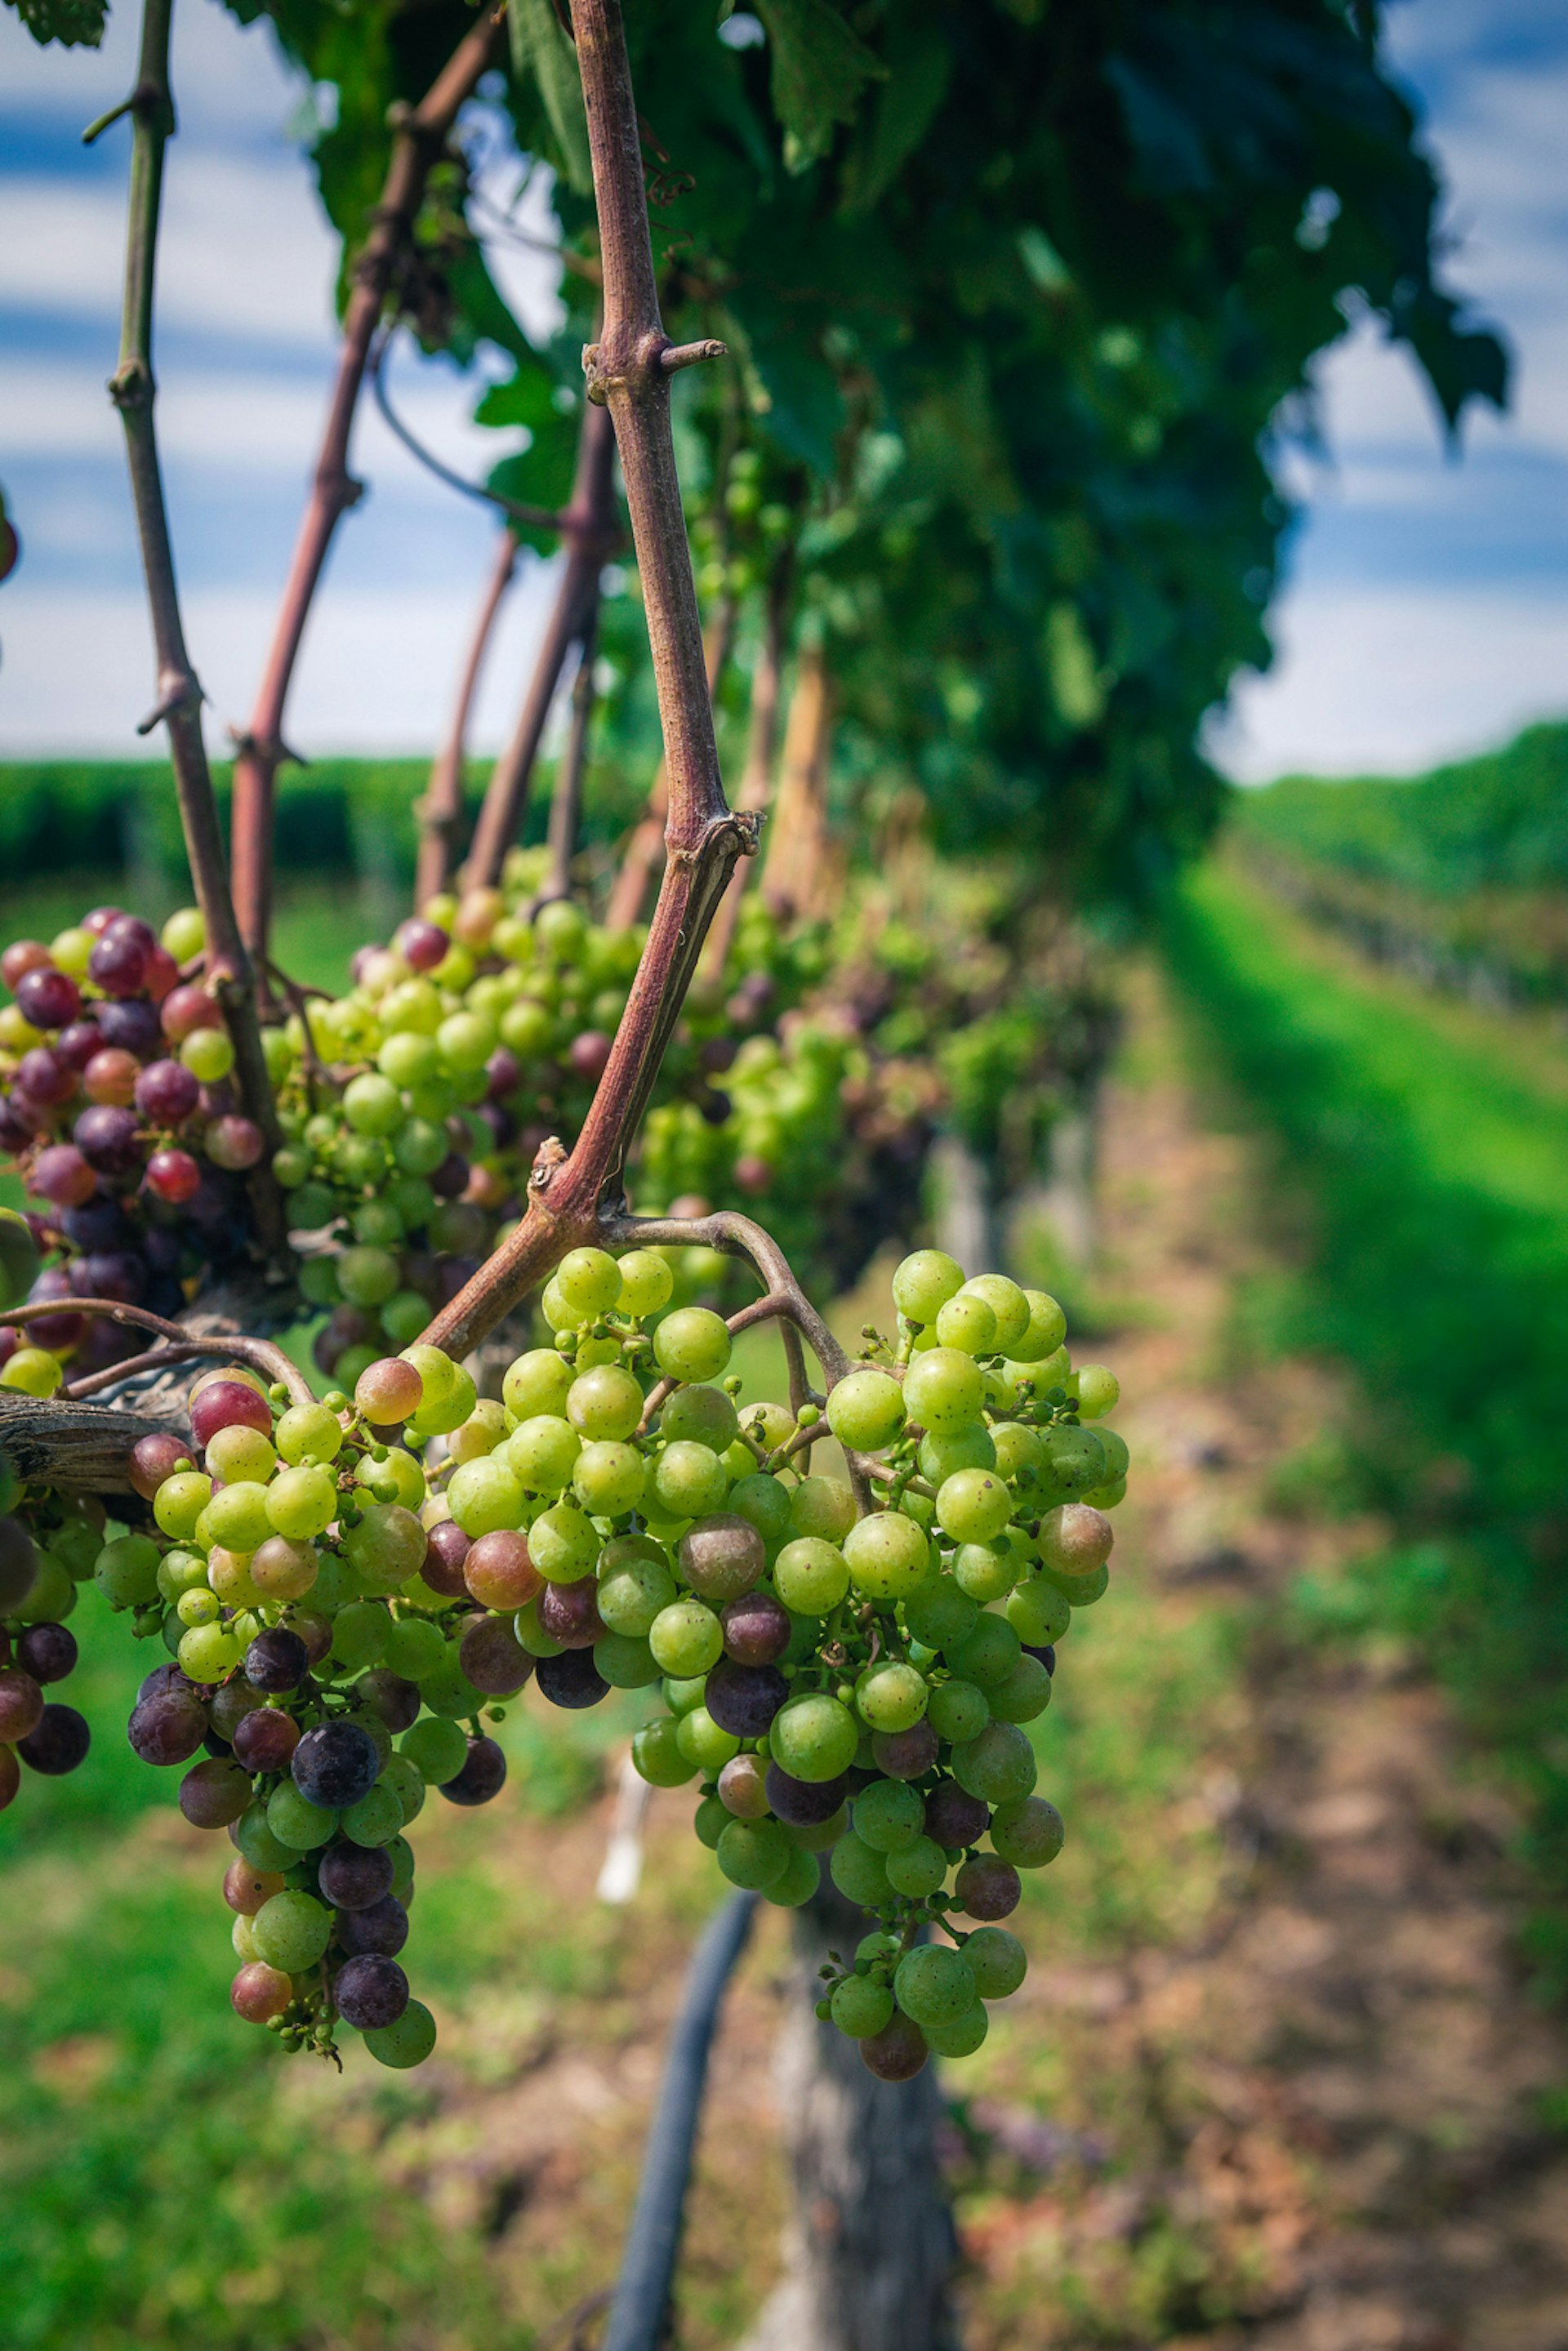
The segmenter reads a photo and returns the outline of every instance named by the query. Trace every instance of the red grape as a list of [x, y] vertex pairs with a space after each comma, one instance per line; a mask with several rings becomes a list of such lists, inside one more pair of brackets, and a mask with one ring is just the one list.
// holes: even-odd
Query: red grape
[[23, 940], [11, 944], [0, 956], [0, 976], [8, 988], [15, 992], [24, 977], [31, 971], [51, 964], [52, 958], [47, 946], [37, 941]]
[[183, 1063], [170, 1058], [154, 1061], [141, 1071], [135, 1082], [134, 1096], [136, 1106], [150, 1122], [160, 1126], [177, 1126], [194, 1111], [201, 1092], [199, 1081]]
[[133, 1101], [140, 1066], [133, 1055], [120, 1049], [107, 1048], [97, 1052], [87, 1064], [82, 1077], [83, 1088], [91, 1102], [127, 1108]]
[[493, 1102], [498, 1102], [516, 1091], [521, 1080], [521, 1068], [516, 1057], [505, 1047], [496, 1049], [486, 1062], [488, 1098]]
[[165, 1768], [186, 1762], [201, 1748], [208, 1728], [206, 1712], [195, 1689], [187, 1683], [183, 1687], [172, 1687], [140, 1698], [126, 1726], [128, 1741], [139, 1759], [151, 1765]]
[[[597, 1584], [591, 1576], [570, 1583], [548, 1583], [539, 1597], [538, 1612], [540, 1629], [568, 1650], [587, 1649], [602, 1637], [606, 1630], [596, 1605]], [[468, 1564], [471, 1572], [473, 1554]]]
[[788, 1647], [793, 1625], [788, 1611], [775, 1596], [759, 1590], [727, 1603], [720, 1612], [727, 1654], [744, 1666], [764, 1666], [773, 1664]]
[[154, 1153], [148, 1162], [145, 1179], [148, 1188], [159, 1198], [174, 1205], [183, 1204], [193, 1196], [201, 1183], [200, 1164], [188, 1153], [179, 1148], [166, 1148]]
[[204, 987], [196, 983], [184, 983], [173, 988], [163, 1000], [160, 1008], [162, 1029], [165, 1036], [176, 1043], [200, 1029], [214, 1027], [218, 1018], [214, 999]]
[[131, 1449], [129, 1474], [133, 1489], [145, 1499], [151, 1500], [165, 1479], [173, 1473], [180, 1460], [192, 1460], [193, 1447], [173, 1435], [160, 1432], [140, 1438]]
[[270, 1437], [274, 1424], [268, 1401], [245, 1382], [217, 1376], [193, 1393], [190, 1411], [193, 1436], [203, 1447], [222, 1428], [235, 1426], [248, 1426]]
[[207, 1156], [219, 1167], [230, 1171], [245, 1170], [256, 1165], [265, 1153], [266, 1140], [261, 1129], [248, 1119], [235, 1113], [219, 1117], [207, 1126], [203, 1141]]
[[42, 1688], [31, 1673], [13, 1668], [0, 1671], [0, 1743], [14, 1744], [32, 1732], [42, 1719], [45, 1705]]
[[320, 1897], [340, 1910], [357, 1910], [370, 1907], [388, 1896], [395, 1870], [392, 1856], [383, 1847], [365, 1847], [346, 1842], [330, 1845], [319, 1859], [319, 1878]]
[[423, 972], [430, 970], [442, 961], [448, 950], [450, 940], [447, 932], [436, 925], [417, 920], [410, 920], [399, 927], [393, 945], [413, 971]]
[[0, 1100], [0, 1147], [14, 1155], [21, 1152], [38, 1134], [43, 1123], [42, 1113], [27, 1102], [25, 1096], [13, 1093]]
[[[507, 1612], [528, 1604], [540, 1591], [543, 1580], [532, 1561], [525, 1536], [519, 1532], [500, 1529], [481, 1537], [471, 1544], [464, 1538], [465, 1550], [456, 1565], [461, 1580], [459, 1586], [486, 1606]], [[456, 1550], [445, 1529], [455, 1522], [445, 1521], [430, 1531], [424, 1571], [426, 1582], [430, 1580], [431, 1552], [440, 1542], [443, 1552]]]
[[[428, 1531], [425, 1557], [420, 1573], [431, 1589], [445, 1598], [465, 1597], [469, 1590], [465, 1574], [465, 1563], [472, 1544], [471, 1540], [453, 1520], [440, 1521]], [[537, 1592], [540, 1580], [528, 1562], [528, 1574], [531, 1579], [528, 1598]], [[525, 1604], [515, 1601], [514, 1606]]]
[[577, 1076], [595, 1082], [601, 1076], [610, 1058], [612, 1040], [602, 1031], [591, 1030], [580, 1033], [572, 1040], [569, 1053], [571, 1069]]
[[409, 1988], [406, 1975], [396, 1960], [382, 1955], [366, 1955], [349, 1959], [335, 1978], [334, 1995], [340, 2013], [350, 2025], [361, 2030], [383, 2028], [395, 2022], [408, 2006]]
[[287, 1974], [262, 1961], [253, 1961], [239, 1969], [231, 1984], [231, 2003], [236, 2014], [244, 2021], [265, 2024], [286, 2011], [293, 1998], [292, 1980]]
[[45, 1622], [26, 1626], [16, 1640], [16, 1656], [19, 1667], [43, 1686], [67, 1679], [78, 1662], [78, 1643], [67, 1625], [53, 1622]]
[[124, 910], [111, 905], [101, 905], [89, 912], [82, 919], [79, 927], [96, 939], [100, 936], [115, 923], [124, 918]]
[[487, 1696], [507, 1697], [521, 1689], [535, 1667], [533, 1656], [517, 1641], [509, 1621], [502, 1616], [481, 1616], [471, 1620], [463, 1634], [459, 1645], [459, 1667], [472, 1685]]
[[965, 1863], [956, 1875], [953, 1889], [967, 1915], [990, 1922], [1007, 1917], [1017, 1907], [1022, 1893], [1019, 1872], [1009, 1864], [994, 1855], [979, 1854]]
[[234, 1729], [232, 1744], [235, 1760], [248, 1772], [270, 1772], [287, 1770], [300, 1734], [298, 1725], [289, 1715], [279, 1708], [262, 1706], [244, 1715]]
[[879, 2033], [860, 2040], [857, 2044], [862, 2062], [876, 2077], [886, 2082], [902, 2082], [916, 2076], [927, 2062], [928, 2047], [918, 2026], [900, 2011], [896, 2011], [889, 2022]]
[[144, 985], [147, 993], [156, 1004], [165, 998], [179, 983], [179, 967], [171, 955], [161, 944], [156, 944], [150, 957]]
[[124, 1304], [139, 1304], [147, 1288], [147, 1267], [140, 1255], [131, 1249], [91, 1252], [81, 1260], [77, 1270], [77, 1294], [87, 1297], [100, 1298]]
[[336, 1921], [337, 1939], [341, 1949], [351, 1957], [372, 1953], [392, 1957], [401, 1950], [407, 1939], [408, 1921], [406, 1908], [390, 1894], [368, 1908], [340, 1914]]

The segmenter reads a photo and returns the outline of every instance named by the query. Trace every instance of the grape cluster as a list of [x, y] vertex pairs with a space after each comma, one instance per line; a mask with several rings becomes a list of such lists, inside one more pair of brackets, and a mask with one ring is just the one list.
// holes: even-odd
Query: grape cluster
[[[818, 1404], [737, 1405], [728, 1324], [712, 1309], [678, 1305], [663, 1252], [581, 1249], [564, 1258], [540, 1300], [555, 1342], [519, 1354], [493, 1401], [441, 1352], [421, 1343], [363, 1367], [353, 1392], [298, 1404], [241, 1367], [212, 1374], [192, 1391], [190, 1442], [162, 1433], [140, 1440], [131, 1468], [153, 1525], [97, 1544], [91, 1574], [104, 1596], [171, 1654], [142, 1683], [128, 1735], [144, 1761], [187, 1767], [179, 1799], [187, 1820], [231, 1834], [236, 2012], [329, 2054], [346, 2023], [388, 2064], [419, 2063], [435, 2030], [396, 1959], [406, 1936], [414, 1864], [403, 1833], [433, 1786], [461, 1805], [486, 1802], [505, 1782], [505, 1756], [482, 1722], [532, 1683], [548, 1704], [578, 1710], [618, 1689], [656, 1691], [656, 1710], [633, 1737], [635, 1767], [659, 1787], [701, 1780], [695, 1827], [731, 1881], [791, 1906], [815, 1892], [823, 1852], [839, 1889], [883, 1922], [824, 2003], [880, 2074], [979, 2045], [987, 2001], [1022, 1979], [1022, 1949], [997, 1924], [1019, 1901], [1019, 1870], [1053, 1859], [1062, 1838], [1021, 1725], [1042, 1711], [1071, 1612], [1101, 1595], [1127, 1458], [1119, 1437], [1086, 1426], [1116, 1401], [1110, 1373], [1068, 1364], [1061, 1311], [1050, 1298], [922, 1251], [897, 1271], [898, 1339], [876, 1343]], [[837, 1438], [862, 1486], [810, 1469], [810, 1446]]]
[[0, 1332], [0, 1383], [41, 1396], [56, 1391], [68, 1359], [78, 1373], [102, 1369], [135, 1352], [140, 1341], [110, 1322], [73, 1312], [72, 1297], [100, 1297], [172, 1315], [185, 1304], [184, 1280], [245, 1251], [251, 1228], [241, 1176], [264, 1155], [262, 1132], [238, 1110], [228, 1081], [235, 1054], [216, 998], [181, 970], [203, 951], [202, 918], [192, 909], [172, 915], [160, 938], [138, 918], [105, 905], [49, 942], [16, 941], [0, 956], [0, 973], [14, 999], [0, 1010], [0, 1148], [15, 1161], [34, 1203], [28, 1220], [46, 1261], [27, 1291], [30, 1301], [59, 1305], [26, 1330]]
[[89, 1500], [68, 1501], [58, 1496], [24, 1503], [8, 1464], [0, 1458], [0, 1811], [9, 1806], [20, 1790], [23, 1765], [43, 1777], [60, 1777], [77, 1769], [89, 1752], [91, 1733], [83, 1715], [53, 1694], [68, 1678], [78, 1662], [78, 1642], [64, 1620], [77, 1604], [77, 1584], [90, 1573], [101, 1541], [102, 1507]]

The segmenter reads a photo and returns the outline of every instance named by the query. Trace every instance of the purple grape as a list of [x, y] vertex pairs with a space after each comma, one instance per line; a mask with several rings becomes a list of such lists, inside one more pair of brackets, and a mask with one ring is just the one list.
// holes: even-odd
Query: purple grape
[[55, 1031], [63, 1029], [78, 1019], [81, 1010], [81, 997], [76, 985], [66, 973], [52, 966], [39, 966], [24, 976], [16, 990], [16, 1002], [26, 1019], [37, 1029]]
[[593, 1662], [591, 1650], [566, 1650], [559, 1656], [540, 1658], [536, 1666], [535, 1679], [537, 1687], [549, 1703], [567, 1709], [582, 1709], [600, 1703], [608, 1694], [610, 1686], [601, 1677]]
[[147, 1334], [120, 1326], [105, 1318], [87, 1318], [86, 1332], [72, 1360], [73, 1375], [108, 1369], [143, 1350]]
[[232, 1733], [235, 1759], [250, 1773], [286, 1771], [299, 1737], [298, 1727], [290, 1716], [278, 1708], [260, 1707], [242, 1717]]
[[438, 1198], [455, 1199], [464, 1191], [469, 1179], [470, 1170], [468, 1160], [456, 1151], [452, 1151], [428, 1179]]
[[99, 1021], [89, 1014], [71, 1022], [55, 1040], [53, 1050], [57, 1057], [79, 1072], [103, 1046], [105, 1041]]
[[[493, 1800], [506, 1781], [507, 1766], [503, 1751], [495, 1740], [486, 1736], [469, 1737], [466, 1760], [457, 1774], [451, 1780], [441, 1784], [440, 1793], [453, 1803], [467, 1807], [476, 1806]], [[586, 1653], [566, 1652], [567, 1656], [580, 1656]]]
[[170, 1687], [140, 1699], [129, 1719], [127, 1736], [133, 1751], [147, 1764], [166, 1767], [186, 1762], [203, 1745], [208, 1731], [207, 1715], [194, 1690], [188, 1683], [183, 1690]]
[[345, 1841], [331, 1844], [319, 1858], [319, 1884], [321, 1898], [342, 1911], [364, 1910], [381, 1902], [390, 1892], [395, 1870], [391, 1854], [383, 1847], [366, 1847]]
[[337, 1939], [340, 1949], [350, 1957], [374, 1954], [392, 1958], [404, 1947], [409, 1930], [406, 1907], [390, 1894], [366, 1908], [339, 1913], [335, 1922]]
[[30, 1535], [20, 1520], [9, 1515], [0, 1518], [0, 1613], [8, 1614], [25, 1601], [36, 1581], [39, 1563], [37, 1552]]
[[296, 1688], [308, 1671], [309, 1660], [305, 1643], [286, 1626], [265, 1628], [251, 1640], [244, 1658], [245, 1677], [253, 1688], [277, 1694]]
[[770, 1809], [779, 1821], [796, 1828], [816, 1826], [831, 1818], [844, 1802], [848, 1792], [847, 1779], [841, 1775], [829, 1782], [810, 1783], [800, 1782], [785, 1773], [778, 1764], [770, 1761], [766, 1773], [765, 1789]]
[[129, 1051], [143, 1061], [156, 1050], [163, 1035], [158, 1008], [150, 1003], [138, 999], [108, 1003], [99, 1009], [98, 1018], [103, 1043]]
[[[28, 1340], [46, 1348], [64, 1349], [78, 1346], [86, 1332], [86, 1319], [78, 1313], [64, 1312], [42, 1316], [28, 1326]], [[58, 1266], [46, 1269], [36, 1279], [28, 1294], [30, 1303], [45, 1303], [71, 1297], [74, 1288], [72, 1270]]]
[[66, 1102], [78, 1091], [78, 1072], [47, 1047], [35, 1047], [23, 1054], [15, 1076], [16, 1087], [29, 1101], [50, 1108]]
[[534, 1660], [515, 1638], [509, 1618], [488, 1615], [474, 1618], [464, 1630], [459, 1645], [459, 1667], [470, 1683], [486, 1696], [509, 1697], [521, 1689], [534, 1670]]
[[587, 1577], [570, 1583], [547, 1583], [538, 1600], [538, 1616], [541, 1630], [569, 1651], [590, 1648], [606, 1631], [596, 1604], [597, 1584], [592, 1577]]
[[295, 1783], [307, 1800], [329, 1810], [344, 1810], [362, 1799], [375, 1783], [380, 1769], [376, 1747], [368, 1733], [356, 1724], [340, 1719], [322, 1724], [304, 1734], [294, 1752], [290, 1768]]
[[738, 1738], [758, 1738], [765, 1734], [789, 1695], [789, 1685], [775, 1667], [768, 1665], [756, 1667], [740, 1665], [722, 1657], [707, 1675], [704, 1701], [712, 1719], [723, 1729]]
[[93, 1104], [77, 1119], [72, 1138], [85, 1157], [100, 1174], [127, 1176], [139, 1166], [141, 1161], [140, 1120], [133, 1109], [111, 1104]]
[[141, 1684], [137, 1694], [139, 1702], [160, 1693], [170, 1690], [195, 1692], [198, 1687], [184, 1674], [176, 1663], [170, 1662], [152, 1668]]
[[142, 1239], [142, 1250], [153, 1273], [161, 1278], [177, 1274], [183, 1251], [177, 1230], [150, 1227]]
[[516, 1091], [521, 1081], [521, 1066], [515, 1055], [507, 1048], [499, 1047], [490, 1055], [486, 1064], [489, 1100], [498, 1102]]
[[126, 998], [136, 995], [145, 984], [155, 942], [148, 927], [132, 917], [122, 917], [111, 924], [98, 939], [89, 956], [89, 974], [94, 984], [113, 998]]
[[918, 1778], [936, 1765], [940, 1746], [935, 1729], [924, 1719], [907, 1729], [896, 1732], [873, 1734], [873, 1750], [878, 1769], [889, 1777], [906, 1781]]
[[481, 1261], [477, 1257], [459, 1254], [441, 1259], [438, 1265], [437, 1294], [441, 1304], [450, 1303], [478, 1270]]
[[392, 2025], [404, 2011], [410, 1996], [407, 1977], [395, 1959], [377, 1953], [349, 1959], [335, 1979], [334, 1996], [341, 2018], [354, 2029], [368, 2030]]
[[784, 1654], [792, 1634], [792, 1621], [786, 1607], [772, 1594], [758, 1590], [726, 1603], [720, 1613], [727, 1655], [737, 1663], [750, 1667], [770, 1665]]
[[418, 1717], [422, 1701], [417, 1685], [385, 1667], [376, 1667], [362, 1675], [355, 1685], [356, 1695], [371, 1708], [392, 1733], [395, 1734], [410, 1728]]
[[40, 1151], [29, 1173], [28, 1189], [61, 1212], [88, 1201], [98, 1190], [98, 1176], [72, 1144], [54, 1144]]
[[89, 1751], [91, 1740], [90, 1728], [80, 1713], [68, 1706], [57, 1703], [47, 1705], [40, 1722], [32, 1733], [16, 1742], [16, 1752], [33, 1770], [45, 1776], [62, 1776], [78, 1769]]
[[1033, 1657], [1045, 1667], [1048, 1673], [1053, 1677], [1056, 1664], [1056, 1652], [1053, 1645], [1035, 1646], [1025, 1644], [1021, 1654]]
[[946, 1851], [961, 1850], [977, 1843], [989, 1825], [989, 1809], [985, 1801], [968, 1793], [955, 1781], [942, 1781], [925, 1798], [925, 1833]]
[[10, 1092], [0, 1102], [0, 1147], [12, 1155], [20, 1153], [37, 1136], [43, 1123], [40, 1114], [24, 1097]]
[[25, 1626], [16, 1643], [16, 1663], [42, 1685], [53, 1684], [68, 1677], [78, 1663], [78, 1643], [67, 1625], [50, 1621]]
[[133, 1231], [120, 1202], [110, 1195], [101, 1194], [80, 1206], [66, 1209], [59, 1218], [60, 1230], [82, 1252], [119, 1249], [131, 1243]]
[[143, 1298], [147, 1285], [147, 1268], [142, 1257], [131, 1250], [93, 1251], [81, 1259], [77, 1270], [78, 1295], [101, 1298], [122, 1303], [136, 1304]]
[[158, 1126], [177, 1126], [195, 1110], [202, 1089], [193, 1073], [175, 1060], [160, 1060], [144, 1068], [136, 1082], [135, 1105], [150, 1122]]

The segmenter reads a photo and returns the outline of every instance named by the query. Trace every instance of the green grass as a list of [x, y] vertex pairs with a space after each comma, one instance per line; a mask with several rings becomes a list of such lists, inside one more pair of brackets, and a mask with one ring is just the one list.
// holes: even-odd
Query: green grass
[[1477, 1729], [1533, 1796], [1532, 1855], [1544, 1894], [1536, 1947], [1554, 1984], [1568, 1983], [1568, 1746], [1561, 1737], [1568, 1680], [1568, 1102], [1541, 1071], [1538, 1039], [1445, 1007], [1357, 964], [1223, 864], [1192, 878], [1171, 921], [1166, 943], [1197, 1050], [1278, 1141], [1275, 1208], [1294, 1242], [1299, 1268], [1256, 1288], [1247, 1308], [1251, 1338], [1274, 1347], [1326, 1349], [1356, 1369], [1364, 1402], [1353, 1426], [1331, 1436], [1309, 1480], [1319, 1499], [1335, 1484], [1389, 1515], [1398, 1539], [1347, 1591], [1303, 1595], [1319, 1614], [1383, 1625], [1418, 1638], [1461, 1694]]

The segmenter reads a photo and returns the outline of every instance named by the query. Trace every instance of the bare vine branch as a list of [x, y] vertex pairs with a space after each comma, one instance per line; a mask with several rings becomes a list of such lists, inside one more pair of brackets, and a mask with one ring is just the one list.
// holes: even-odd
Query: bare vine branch
[[386, 381], [386, 362], [394, 336], [391, 329], [377, 339], [368, 367], [376, 407], [388, 428], [416, 462], [444, 485], [477, 502], [488, 506], [521, 528], [552, 529], [559, 528], [560, 518], [556, 510], [519, 502], [479, 481], [468, 478], [445, 464], [419, 438], [393, 409]]
[[157, 704], [137, 731], [165, 724], [187, 857], [205, 929], [205, 976], [226, 1017], [235, 1046], [236, 1087], [243, 1107], [267, 1140], [268, 1150], [248, 1181], [259, 1232], [269, 1252], [282, 1248], [284, 1214], [269, 1161], [281, 1138], [257, 1025], [252, 969], [231, 899], [219, 820], [201, 721], [202, 691], [186, 648], [155, 427], [152, 342], [157, 245], [165, 149], [176, 125], [168, 69], [172, 0], [145, 0], [137, 83], [124, 109], [132, 119], [132, 147], [120, 350], [109, 392], [122, 421], [157, 664]]
[[231, 826], [234, 888], [241, 932], [253, 956], [266, 956], [271, 917], [273, 804], [276, 772], [288, 754], [282, 734], [287, 697], [307, 621], [338, 520], [362, 493], [348, 468], [350, 438], [370, 350], [432, 168], [443, 152], [458, 111], [493, 59], [505, 11], [489, 11], [467, 33], [419, 106], [397, 110], [392, 161], [370, 235], [354, 266], [336, 381], [314, 476], [251, 719], [236, 748]]
[[415, 808], [420, 825], [414, 893], [415, 910], [446, 887], [462, 822], [467, 736], [479, 680], [495, 624], [517, 570], [518, 542], [508, 528], [500, 533], [496, 559], [471, 638], [447, 737], [434, 761], [426, 791]]
[[[138, 1372], [200, 1355], [217, 1356], [244, 1364], [287, 1387], [292, 1403], [308, 1403], [314, 1400], [309, 1383], [286, 1353], [273, 1342], [253, 1337], [194, 1334], [180, 1324], [140, 1308], [119, 1301], [72, 1297], [66, 1311], [105, 1319], [127, 1328], [149, 1331], [166, 1343], [141, 1356], [66, 1386], [60, 1393], [63, 1398], [75, 1402]], [[11, 1308], [0, 1315], [0, 1325], [25, 1328], [29, 1322], [63, 1310], [59, 1300]]]

